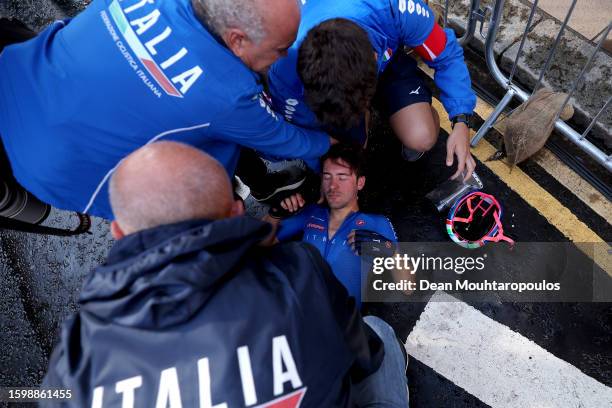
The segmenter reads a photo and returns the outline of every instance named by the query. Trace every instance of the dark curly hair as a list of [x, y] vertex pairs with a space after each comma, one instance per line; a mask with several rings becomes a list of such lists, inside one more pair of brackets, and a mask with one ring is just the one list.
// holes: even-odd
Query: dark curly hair
[[321, 23], [310, 30], [300, 46], [298, 53], [297, 70], [304, 86], [306, 102], [323, 125], [341, 129], [349, 129], [358, 125], [376, 91], [377, 69], [373, 48], [366, 31], [352, 21], [341, 18], [335, 18]]
[[326, 160], [330, 160], [334, 163], [344, 165], [339, 162], [343, 162], [348, 165], [352, 172], [356, 174], [357, 178], [361, 176], [365, 175], [365, 154], [363, 149], [359, 145], [339, 143], [331, 146], [327, 153], [320, 158], [321, 168]]

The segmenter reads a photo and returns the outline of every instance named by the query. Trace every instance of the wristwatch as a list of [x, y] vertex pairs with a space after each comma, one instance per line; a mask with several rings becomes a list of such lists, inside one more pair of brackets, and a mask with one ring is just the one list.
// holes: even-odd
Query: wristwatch
[[451, 128], [455, 129], [454, 128], [455, 124], [459, 122], [465, 123], [468, 128], [472, 128], [472, 115], [470, 114], [461, 114], [454, 116], [451, 120]]

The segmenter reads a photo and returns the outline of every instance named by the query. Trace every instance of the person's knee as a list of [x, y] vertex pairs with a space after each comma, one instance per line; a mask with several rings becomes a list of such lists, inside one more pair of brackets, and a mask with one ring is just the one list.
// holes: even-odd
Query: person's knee
[[[437, 141], [439, 133], [439, 117], [435, 109], [428, 106], [426, 109], [420, 108], [417, 114], [409, 113], [402, 116], [402, 112], [398, 112], [398, 116], [392, 117], [391, 124], [397, 136], [404, 146], [420, 152], [425, 152], [431, 150], [435, 145]], [[428, 113], [431, 108], [431, 114]]]
[[403, 145], [416, 151], [425, 152], [431, 150], [436, 144], [438, 137], [438, 131], [433, 124], [430, 126], [423, 124], [405, 130], [403, 133], [398, 135], [399, 138]]

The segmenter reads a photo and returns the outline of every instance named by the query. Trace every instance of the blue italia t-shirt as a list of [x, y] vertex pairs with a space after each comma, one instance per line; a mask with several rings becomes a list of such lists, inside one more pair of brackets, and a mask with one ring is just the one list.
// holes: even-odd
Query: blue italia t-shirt
[[361, 258], [354, 253], [348, 241], [348, 235], [354, 230], [367, 230], [379, 233], [390, 241], [397, 242], [397, 237], [392, 225], [386, 217], [380, 215], [368, 214], [360, 212], [354, 212], [348, 215], [333, 237], [328, 237], [329, 215], [329, 209], [319, 205], [310, 205], [296, 215], [282, 221], [277, 232], [277, 238], [281, 241], [285, 241], [302, 234], [302, 241], [314, 245], [330, 265], [334, 274], [347, 289], [350, 295], [354, 297], [359, 305], [361, 305], [361, 298], [362, 282], [366, 277], [362, 275]]
[[[268, 76], [271, 94], [275, 110], [282, 113], [288, 121], [307, 128], [316, 129], [322, 128], [315, 115], [308, 107], [305, 102], [303, 86], [297, 72], [297, 59], [299, 47], [310, 29], [324, 21], [335, 18], [345, 18], [353, 21], [366, 31], [369, 37], [373, 50], [378, 56], [377, 64], [379, 74], [384, 71], [394, 53], [400, 52], [403, 46], [414, 47], [422, 46], [432, 33], [435, 23], [434, 13], [426, 4], [419, 0], [306, 0], [302, 2], [302, 17], [297, 39], [286, 56], [275, 63], [271, 68]], [[445, 29], [446, 42], [440, 53], [432, 61], [424, 61], [435, 70], [434, 80], [441, 92], [440, 99], [451, 118], [461, 113], [468, 114], [472, 112], [476, 103], [476, 96], [472, 89], [469, 73], [464, 61], [463, 52], [452, 29]]]
[[80, 211], [112, 219], [107, 190], [107, 181], [120, 160], [143, 145], [159, 140], [178, 140], [202, 149], [217, 158], [232, 175], [239, 157], [239, 146], [247, 146], [276, 157], [316, 159], [329, 148], [329, 138], [324, 133], [308, 131], [289, 124], [269, 106], [258, 76], [227, 48], [216, 40], [195, 17], [190, 0], [95, 0], [75, 19], [56, 22], [31, 41], [6, 47], [0, 55], [0, 134], [17, 180], [40, 199], [59, 208]]

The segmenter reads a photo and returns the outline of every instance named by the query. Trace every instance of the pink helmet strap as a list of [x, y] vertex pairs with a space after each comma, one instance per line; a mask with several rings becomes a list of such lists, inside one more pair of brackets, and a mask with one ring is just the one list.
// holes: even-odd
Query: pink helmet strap
[[494, 211], [493, 215], [498, 229], [494, 236], [486, 236], [483, 238], [483, 242], [489, 241], [492, 242], [497, 242], [504, 241], [508, 242], [512, 246], [516, 243], [512, 239], [504, 235], [503, 226], [499, 217], [498, 211]]

